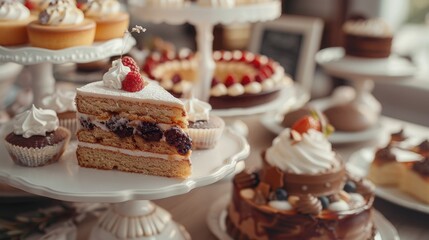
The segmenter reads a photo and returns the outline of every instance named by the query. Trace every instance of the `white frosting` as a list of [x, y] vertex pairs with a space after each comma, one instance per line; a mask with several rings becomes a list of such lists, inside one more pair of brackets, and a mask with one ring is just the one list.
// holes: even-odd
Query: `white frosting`
[[336, 202], [334, 202], [329, 204], [328, 209], [335, 212], [344, 211], [349, 210], [350, 208], [348, 204], [344, 200], [340, 200]]
[[30, 12], [23, 4], [18, 1], [5, 0], [1, 0], [3, 1], [0, 1], [0, 20], [22, 20], [26, 19], [30, 16]]
[[102, 81], [93, 82], [86, 85], [77, 89], [77, 94], [95, 97], [111, 98], [121, 100], [125, 100], [130, 101], [157, 104], [162, 104], [183, 109], [183, 103], [178, 99], [173, 96], [160, 86], [157, 84], [150, 81], [151, 80], [145, 80], [148, 84], [141, 90], [137, 92], [129, 92], [106, 87]]
[[223, 7], [227, 8], [234, 7], [235, 5], [235, 0], [199, 0], [197, 1], [198, 5], [210, 7]]
[[273, 145], [266, 151], [266, 159], [268, 163], [279, 168], [283, 171], [292, 172], [298, 174], [318, 174], [340, 166], [340, 162], [336, 157], [331, 145], [327, 140], [323, 133], [313, 129], [309, 129], [308, 132], [302, 135], [302, 140], [298, 141], [291, 139], [290, 134], [291, 129], [285, 129], [280, 135], [273, 140]]
[[229, 87], [228, 87], [227, 91], [228, 95], [232, 96], [236, 96], [241, 95], [244, 93], [244, 87], [239, 83], [235, 83], [233, 84]]
[[46, 25], [62, 25], [77, 24], [81, 23], [84, 19], [84, 15], [82, 11], [76, 7], [74, 0], [58, 0], [51, 3], [44, 11], [39, 14], [39, 23]]
[[46, 132], [50, 132], [54, 131], [58, 128], [59, 122], [55, 111], [51, 110], [46, 110], [39, 108], [39, 109], [33, 105], [31, 109], [17, 115], [14, 119], [14, 134], [21, 135], [26, 138], [36, 135], [46, 136]]
[[146, 0], [146, 6], [151, 7], [180, 7], [184, 5], [184, 0]]
[[267, 80], [266, 78], [263, 82], [262, 80], [262, 90], [265, 91], [269, 91], [273, 89], [274, 87], [274, 83], [269, 77]]
[[255, 94], [260, 93], [262, 91], [262, 87], [260, 83], [255, 81], [252, 82], [246, 85], [245, 86], [244, 88], [246, 93]]
[[289, 210], [293, 209], [292, 205], [287, 201], [283, 201], [273, 200], [268, 203], [269, 206], [278, 210]]
[[220, 83], [211, 88], [210, 92], [211, 96], [215, 96], [216, 97], [226, 95], [228, 93], [228, 89], [226, 87], [223, 83]]
[[101, 17], [106, 16], [113, 15], [120, 12], [121, 7], [120, 4], [117, 0], [89, 0], [87, 4], [85, 5], [84, 10], [85, 16], [92, 17]]
[[167, 160], [177, 160], [179, 161], [187, 159], [187, 156], [183, 156], [178, 154], [173, 155], [165, 154], [154, 153], [150, 152], [146, 152], [139, 150], [132, 150], [101, 145], [102, 144], [97, 144], [84, 142], [80, 142], [79, 141], [78, 146], [90, 148], [95, 149], [99, 149], [106, 150], [114, 152], [118, 152], [124, 154], [132, 156], [143, 157], [148, 157], [159, 158]]
[[122, 87], [122, 82], [125, 78], [127, 74], [131, 71], [131, 69], [123, 64], [121, 59], [116, 60], [112, 62], [112, 67], [109, 68], [108, 72], [106, 72], [103, 76], [103, 82], [106, 87], [116, 89], [121, 89]]
[[208, 121], [209, 119], [209, 113], [212, 108], [211, 105], [205, 102], [199, 100], [195, 98], [190, 98], [192, 99], [187, 99], [183, 100], [185, 107], [186, 112], [187, 110], [188, 120], [194, 122], [195, 122], [199, 120], [203, 120]]
[[344, 24], [343, 29], [343, 31], [349, 34], [365, 36], [382, 37], [392, 36], [392, 32], [390, 28], [387, 23], [380, 19], [371, 19], [369, 20], [348, 21]]
[[42, 107], [47, 109], [51, 109], [59, 113], [70, 111], [76, 111], [76, 107], [74, 99], [75, 99], [76, 93], [75, 91], [57, 90], [56, 92], [51, 95], [47, 96], [42, 99]]

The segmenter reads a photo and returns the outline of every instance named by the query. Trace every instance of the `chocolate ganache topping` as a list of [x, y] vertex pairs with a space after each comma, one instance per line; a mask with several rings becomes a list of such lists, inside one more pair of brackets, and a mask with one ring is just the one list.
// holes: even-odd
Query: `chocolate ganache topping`
[[422, 141], [418, 146], [419, 150], [422, 152], [429, 152], [429, 143], [428, 139], [426, 139]]
[[427, 177], [429, 177], [429, 157], [426, 157], [424, 160], [417, 162], [413, 165], [412, 169], [421, 175]]
[[384, 162], [388, 162], [395, 161], [397, 160], [396, 155], [392, 152], [392, 148], [389, 144], [387, 147], [383, 148], [380, 149], [376, 152], [375, 157], [377, 160], [380, 160]]

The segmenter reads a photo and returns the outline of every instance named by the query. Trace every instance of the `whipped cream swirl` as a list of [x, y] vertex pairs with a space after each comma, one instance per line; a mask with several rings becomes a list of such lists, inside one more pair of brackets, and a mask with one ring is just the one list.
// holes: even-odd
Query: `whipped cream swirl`
[[46, 9], [42, 11], [39, 15], [39, 22], [44, 25], [69, 25], [82, 23], [84, 19], [84, 15], [82, 11], [76, 7], [74, 0], [53, 0]]
[[125, 78], [127, 74], [131, 71], [131, 69], [123, 64], [121, 59], [118, 59], [112, 62], [112, 66], [103, 76], [103, 80], [104, 86], [109, 87], [107, 88], [121, 89], [122, 87], [122, 82]]
[[194, 122], [203, 120], [208, 121], [209, 119], [209, 113], [212, 108], [211, 105], [205, 102], [199, 100], [195, 98], [190, 98], [192, 99], [188, 99], [184, 100], [184, 105], [188, 116], [188, 120]]
[[382, 20], [380, 19], [370, 19], [368, 20], [348, 21], [344, 24], [343, 29], [343, 31], [349, 34], [365, 36], [385, 37], [392, 36], [392, 32], [388, 24]]
[[17, 1], [13, 0], [1, 0], [0, 3], [0, 20], [22, 20], [27, 19], [30, 15], [30, 11], [21, 3]]
[[57, 90], [56, 92], [42, 99], [42, 105], [44, 108], [51, 109], [57, 112], [57, 113], [61, 113], [69, 111], [76, 111], [76, 107], [75, 102], [74, 100], [76, 95], [75, 91], [65, 90]]
[[18, 135], [22, 135], [25, 139], [35, 135], [39, 135], [46, 136], [46, 133], [54, 131], [58, 128], [59, 121], [55, 112], [56, 111], [38, 108], [33, 105], [31, 109], [17, 115], [14, 119], [14, 133]]
[[85, 16], [92, 17], [99, 17], [111, 15], [115, 14], [119, 12], [121, 8], [120, 3], [116, 0], [89, 0], [85, 5], [84, 10]]
[[331, 169], [335, 169], [340, 166], [340, 162], [336, 157], [331, 145], [327, 140], [323, 133], [313, 129], [309, 129], [308, 132], [302, 135], [302, 140], [298, 141], [291, 139], [290, 129], [285, 129], [280, 135], [273, 140], [273, 145], [266, 151], [266, 161], [270, 164], [277, 167], [283, 171], [298, 174], [316, 174], [325, 172]]

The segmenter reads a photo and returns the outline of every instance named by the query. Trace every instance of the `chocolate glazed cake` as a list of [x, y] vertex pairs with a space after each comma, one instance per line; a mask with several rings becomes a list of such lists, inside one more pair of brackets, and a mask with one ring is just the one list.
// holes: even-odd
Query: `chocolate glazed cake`
[[[235, 239], [264, 239], [269, 240], [300, 239], [335, 239], [364, 240], [373, 239], [375, 230], [372, 218], [372, 205], [374, 197], [373, 191], [374, 187], [369, 181], [353, 177], [346, 173], [344, 165], [338, 157], [331, 149], [329, 142], [321, 138], [321, 132], [311, 130], [297, 138], [293, 137], [295, 131], [287, 129], [273, 141], [274, 145], [262, 154], [263, 164], [262, 169], [254, 172], [242, 172], [234, 177], [233, 184], [232, 199], [227, 208], [226, 226], [228, 234]], [[316, 166], [312, 166], [309, 162], [313, 162]]]

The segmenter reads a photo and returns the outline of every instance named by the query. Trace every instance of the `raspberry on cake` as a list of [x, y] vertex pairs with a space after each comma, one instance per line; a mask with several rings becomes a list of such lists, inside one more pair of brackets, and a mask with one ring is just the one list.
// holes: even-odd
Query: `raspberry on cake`
[[77, 133], [78, 142], [77, 157], [80, 166], [107, 170], [116, 169], [123, 171], [170, 177], [186, 178], [191, 172], [191, 164], [190, 160], [192, 141], [185, 131], [188, 125], [186, 112], [183, 103], [155, 83], [145, 82], [138, 72], [132, 71], [132, 67], [125, 66], [133, 62], [129, 58], [114, 60], [111, 68], [103, 77], [103, 81], [94, 82], [77, 89], [76, 102], [80, 127]]
[[252, 172], [242, 172], [234, 177], [232, 199], [227, 208], [226, 226], [228, 234], [235, 239], [333, 239], [372, 239], [374, 232], [374, 225], [372, 217], [372, 206], [374, 195], [374, 187], [369, 181], [346, 174], [344, 165], [332, 149], [331, 145], [322, 132], [327, 132], [325, 122], [306, 116], [295, 124], [292, 129], [287, 128], [274, 140], [272, 146], [262, 154], [263, 164], [262, 169]]

